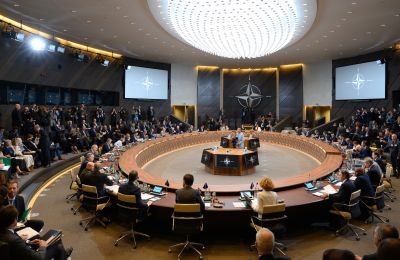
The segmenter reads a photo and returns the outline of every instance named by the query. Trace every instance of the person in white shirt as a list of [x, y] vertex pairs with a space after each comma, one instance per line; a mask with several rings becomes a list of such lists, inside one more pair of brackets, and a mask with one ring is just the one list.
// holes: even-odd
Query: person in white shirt
[[125, 142], [125, 136], [123, 135], [121, 135], [120, 139], [114, 143], [114, 147], [118, 148], [122, 147], [124, 142]]
[[267, 205], [273, 205], [278, 203], [278, 197], [276, 193], [277, 192], [271, 191], [274, 189], [274, 185], [271, 179], [267, 177], [263, 177], [260, 181], [259, 184], [263, 191], [259, 192], [256, 199], [252, 201], [251, 207], [255, 212], [262, 213], [263, 211], [263, 207]]

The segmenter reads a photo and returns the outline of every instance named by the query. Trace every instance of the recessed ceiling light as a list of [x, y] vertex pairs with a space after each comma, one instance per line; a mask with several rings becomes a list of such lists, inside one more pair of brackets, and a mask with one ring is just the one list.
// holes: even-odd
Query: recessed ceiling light
[[351, 39], [354, 41], [355, 41], [358, 39], [356, 38]]
[[14, 4], [14, 7], [19, 7], [21, 5], [17, 4]]
[[342, 21], [346, 21], [348, 19], [344, 18], [341, 18]]
[[155, 40], [158, 40], [158, 38], [156, 37], [152, 38]]
[[74, 13], [78, 12], [75, 10], [70, 11], [73, 13]]
[[302, 4], [305, 6], [307, 6], [307, 3]]
[[152, 35], [149, 33], [144, 34], [147, 36], [148, 36]]
[[100, 28], [100, 31], [103, 32], [105, 30], [102, 28]]
[[113, 38], [117, 38], [117, 35], [113, 35]]
[[366, 33], [366, 34], [370, 34], [373, 33], [369, 31], [367, 32]]
[[400, 14], [394, 14], [395, 17], [400, 17]]
[[90, 20], [85, 21], [88, 23], [89, 23], [93, 22]]
[[383, 27], [386, 27], [386, 24], [382, 24], [379, 26]]
[[321, 36], [324, 38], [328, 38], [328, 36], [326, 35]]
[[352, 2], [352, 5], [357, 5], [357, 3], [356, 2]]
[[342, 26], [339, 24], [335, 26], [338, 28], [340, 28]]
[[142, 28], [138, 28], [138, 31], [142, 31], [143, 29]]
[[131, 25], [134, 25], [136, 23], [134, 22], [130, 22]]
[[124, 15], [123, 18], [128, 18], [128, 15]]
[[348, 14], [352, 14], [354, 12], [350, 11], [347, 11]]
[[65, 29], [62, 31], [66, 32], [69, 30]]
[[84, 40], [88, 40], [88, 37], [84, 37]]
[[42, 21], [45, 19], [43, 18], [38, 19], [41, 21]]
[[330, 30], [331, 34], [332, 33], [336, 32], [334, 30]]
[[119, 6], [114, 7], [117, 9], [115, 10], [120, 10], [122, 8]]

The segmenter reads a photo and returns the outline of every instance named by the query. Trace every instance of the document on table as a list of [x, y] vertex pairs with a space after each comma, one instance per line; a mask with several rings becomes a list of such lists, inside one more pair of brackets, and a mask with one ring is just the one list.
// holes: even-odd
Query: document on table
[[106, 186], [106, 189], [110, 191], [114, 194], [117, 194], [119, 189], [119, 185], [114, 185], [110, 186]]
[[233, 206], [236, 208], [246, 208], [246, 206], [244, 202], [233, 202]]
[[26, 239], [31, 239], [31, 238], [36, 236], [40, 234], [39, 233], [31, 228], [32, 227], [27, 227], [25, 228], [20, 230], [15, 233], [17, 233], [19, 237]]
[[149, 194], [145, 193], [141, 193], [141, 199], [144, 200], [148, 200], [154, 197], [154, 195]]
[[320, 197], [322, 197], [324, 194], [320, 192], [313, 192], [315, 193], [311, 193], [314, 195]]
[[323, 192], [330, 194], [334, 194], [337, 193], [336, 189], [334, 188], [329, 184], [327, 185], [323, 188]]

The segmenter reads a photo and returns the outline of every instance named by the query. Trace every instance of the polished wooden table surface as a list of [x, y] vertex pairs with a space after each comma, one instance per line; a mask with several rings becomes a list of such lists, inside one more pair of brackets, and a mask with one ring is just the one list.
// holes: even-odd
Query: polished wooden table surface
[[[137, 170], [141, 181], [151, 184], [165, 187], [166, 178], [153, 176], [142, 168], [149, 162], [166, 153], [172, 152], [179, 149], [201, 144], [209, 144], [219, 142], [222, 136], [226, 136], [232, 132], [226, 131], [217, 131], [215, 132], [207, 132], [186, 134], [170, 136], [149, 141], [137, 145], [129, 149], [121, 155], [119, 162], [119, 166], [122, 171], [126, 173], [132, 170]], [[316, 168], [293, 177], [282, 178], [274, 182], [276, 190], [289, 189], [298, 187], [307, 181], [322, 178], [328, 175], [339, 168], [342, 163], [342, 157], [341, 152], [329, 145], [320, 141], [305, 137], [293, 135], [287, 135], [271, 132], [246, 132], [246, 134], [251, 134], [267, 145], [270, 143], [284, 146], [304, 152], [313, 157], [320, 162], [320, 166]], [[208, 183], [210, 189], [219, 193], [234, 194], [249, 188], [249, 183], [230, 185], [217, 185]], [[175, 190], [181, 188], [181, 181], [177, 181], [169, 180], [170, 185], [170, 189]], [[202, 184], [195, 184], [195, 188], [202, 187]]]

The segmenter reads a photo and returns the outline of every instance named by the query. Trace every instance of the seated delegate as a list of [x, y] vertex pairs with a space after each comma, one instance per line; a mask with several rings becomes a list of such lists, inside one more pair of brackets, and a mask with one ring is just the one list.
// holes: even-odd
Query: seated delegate
[[259, 183], [261, 188], [264, 190], [262, 191], [257, 193], [257, 197], [255, 201], [254, 199], [251, 205], [252, 208], [255, 212], [262, 213], [263, 207], [267, 205], [273, 205], [278, 203], [278, 197], [276, 193], [277, 192], [271, 191], [274, 189], [274, 185], [271, 179], [267, 177], [265, 177], [261, 179]]

